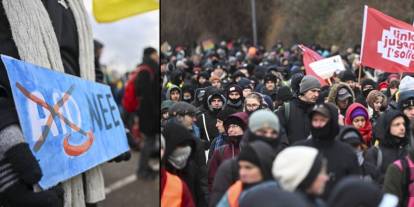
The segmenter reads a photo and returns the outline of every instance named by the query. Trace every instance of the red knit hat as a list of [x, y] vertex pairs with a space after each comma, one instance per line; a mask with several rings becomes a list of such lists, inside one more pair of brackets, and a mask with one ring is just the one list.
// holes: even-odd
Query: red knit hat
[[381, 82], [378, 86], [378, 90], [381, 91], [383, 89], [387, 89], [388, 87], [388, 83], [386, 82]]

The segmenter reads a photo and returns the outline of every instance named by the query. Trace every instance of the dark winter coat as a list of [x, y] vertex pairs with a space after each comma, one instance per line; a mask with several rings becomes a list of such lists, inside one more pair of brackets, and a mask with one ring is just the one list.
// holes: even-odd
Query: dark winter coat
[[285, 110], [286, 110], [284, 105], [281, 106], [277, 112], [281, 127], [283, 127], [286, 132], [290, 146], [291, 145], [296, 142], [301, 140], [305, 140], [310, 134], [310, 121], [306, 118], [312, 109], [314, 105], [313, 103], [307, 103], [303, 101], [298, 98], [295, 98], [288, 103], [290, 108], [289, 117], [285, 117]]
[[297, 145], [303, 145], [313, 147], [319, 150], [322, 154], [327, 160], [328, 164], [327, 169], [330, 178], [326, 185], [324, 193], [322, 198], [328, 198], [329, 194], [337, 182], [341, 179], [347, 176], [352, 175], [360, 175], [359, 165], [358, 164], [357, 157], [353, 150], [350, 146], [335, 139], [335, 138], [339, 132], [338, 117], [338, 111], [336, 107], [330, 103], [323, 104], [329, 111], [331, 117], [324, 129], [329, 131], [328, 135], [324, 138], [313, 136], [308, 139], [301, 142], [297, 143]]
[[[396, 138], [391, 135], [389, 131], [392, 120], [399, 116], [403, 116], [403, 115], [400, 111], [392, 110], [388, 110], [381, 115], [377, 122], [375, 129], [376, 133], [375, 133], [378, 138], [380, 143], [378, 147], [374, 146], [369, 149], [366, 154], [366, 161], [374, 165], [378, 168], [380, 174], [378, 178], [377, 182], [382, 185], [384, 180], [385, 173], [388, 166], [394, 161], [407, 155], [408, 150], [409, 138], [409, 130], [406, 130], [407, 136], [402, 139]], [[409, 120], [404, 116], [406, 125], [406, 129], [409, 129]], [[379, 148], [382, 155], [379, 159]]]
[[[193, 136], [185, 127], [177, 123], [173, 122], [169, 122], [165, 127], [163, 134], [165, 138], [166, 142], [166, 147], [164, 157], [162, 161], [165, 165], [165, 169], [169, 172], [178, 176], [186, 183], [190, 191], [193, 195], [193, 199], [196, 206], [207, 206], [208, 197], [207, 174], [207, 170], [204, 150], [200, 141]], [[188, 160], [185, 168], [181, 170], [174, 168], [167, 160], [173, 151], [179, 146], [183, 146], [184, 145], [188, 145], [192, 147], [192, 152]]]

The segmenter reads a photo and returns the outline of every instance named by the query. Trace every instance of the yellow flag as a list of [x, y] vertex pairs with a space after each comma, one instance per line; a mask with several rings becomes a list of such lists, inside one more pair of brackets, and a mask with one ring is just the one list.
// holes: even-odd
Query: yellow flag
[[124, 18], [158, 9], [159, 9], [159, 0], [93, 0], [93, 11], [96, 21], [100, 23], [104, 23], [116, 21]]

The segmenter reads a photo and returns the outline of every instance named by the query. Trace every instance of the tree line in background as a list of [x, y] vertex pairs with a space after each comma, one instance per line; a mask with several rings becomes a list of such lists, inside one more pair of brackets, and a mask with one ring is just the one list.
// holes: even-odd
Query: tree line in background
[[[341, 47], [351, 47], [361, 42], [361, 31], [364, 5], [368, 5], [405, 22], [412, 23], [414, 19], [414, 0], [401, 0], [397, 1], [371, 0], [366, 1], [354, 0], [294, 0], [290, 1], [282, 0], [256, 0], [256, 10], [258, 42], [268, 48], [272, 47], [279, 39], [286, 45], [301, 43], [309, 44], [318, 43], [325, 47], [335, 44]], [[244, 37], [252, 42], [251, 0], [161, 0], [161, 42], [167, 41], [174, 45], [190, 45], [207, 38], [219, 39], [235, 39]]]

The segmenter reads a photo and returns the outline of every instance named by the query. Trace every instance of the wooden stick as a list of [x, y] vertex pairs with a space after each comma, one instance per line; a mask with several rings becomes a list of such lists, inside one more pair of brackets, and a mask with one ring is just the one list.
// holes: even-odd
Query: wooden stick
[[403, 74], [403, 72], [400, 72], [400, 81], [401, 81]]
[[360, 63], [359, 68], [359, 72], [358, 79], [358, 83], [361, 84], [361, 76], [362, 70], [362, 66]]
[[330, 78], [327, 79], [329, 85], [332, 86], [332, 83]]

